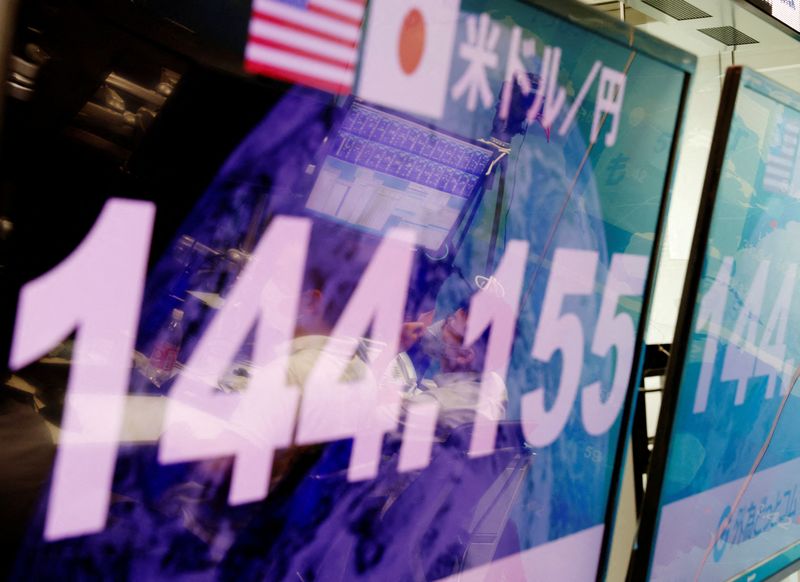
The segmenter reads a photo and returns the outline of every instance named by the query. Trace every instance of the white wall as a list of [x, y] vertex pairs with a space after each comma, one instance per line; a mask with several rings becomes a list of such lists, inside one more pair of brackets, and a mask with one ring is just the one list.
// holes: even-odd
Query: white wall
[[664, 245], [662, 249], [646, 341], [648, 343], [671, 343], [694, 232], [696, 217], [712, 139], [721, 90], [722, 77], [729, 62], [723, 62], [718, 54], [698, 58], [697, 68], [690, 90], [668, 214]]
[[[713, 18], [680, 22], [664, 18], [643, 25], [639, 28], [696, 55], [698, 59], [689, 97], [668, 215], [664, 246], [658, 270], [655, 293], [646, 339], [647, 343], [668, 343], [672, 340], [689, 257], [697, 214], [725, 71], [730, 65], [740, 65], [752, 68], [795, 91], [800, 92], [800, 41], [781, 32], [766, 20], [755, 16], [737, 6], [733, 0], [691, 0], [694, 4], [712, 14]], [[698, 27], [729, 25], [741, 28], [760, 43], [730, 48], [698, 32]], [[659, 12], [642, 4], [641, 0], [626, 1], [656, 17]]]

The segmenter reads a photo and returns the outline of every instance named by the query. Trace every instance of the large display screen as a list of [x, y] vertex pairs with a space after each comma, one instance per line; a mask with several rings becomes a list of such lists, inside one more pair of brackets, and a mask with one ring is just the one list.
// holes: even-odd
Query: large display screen
[[[292, 72], [304, 83], [338, 89], [352, 78], [355, 96], [226, 72], [215, 65], [143, 42], [160, 29], [133, 20], [123, 35], [112, 20], [92, 17], [92, 3], [67, 3], [58, 11], [25, 10], [16, 35], [41, 34], [48, 53], [29, 102], [15, 104], [4, 126], [4, 189], [16, 200], [14, 274], [9, 379], [0, 426], [0, 483], [13, 501], [0, 517], [12, 551], [11, 579], [450, 580], [594, 580], [604, 575], [660, 231], [694, 58], [577, 2], [557, 0], [370, 1], [354, 71], [352, 45], [310, 55], [338, 34], [352, 35], [359, 19], [328, 14], [355, 1], [256, 0], [248, 45], [249, 70]], [[164, 102], [156, 119], [126, 89]], [[322, 21], [327, 32], [294, 49], [311, 34]], [[108, 55], [104, 48], [112, 39], [124, 43]]]
[[798, 353], [797, 248], [800, 223], [800, 96], [753, 72], [736, 68], [728, 70], [713, 144], [684, 302], [665, 388], [665, 396], [645, 501], [645, 512], [640, 533], [637, 573], [642, 579], [649, 562], [649, 580], [674, 580], [766, 579], [800, 559], [800, 515], [798, 511], [800, 476]]

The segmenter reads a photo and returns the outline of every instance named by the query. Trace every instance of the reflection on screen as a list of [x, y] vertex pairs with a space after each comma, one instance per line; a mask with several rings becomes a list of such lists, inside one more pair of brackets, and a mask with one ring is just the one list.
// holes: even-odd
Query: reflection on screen
[[334, 138], [306, 204], [307, 209], [367, 231], [382, 234], [392, 227], [405, 227], [415, 232], [419, 246], [432, 250], [440, 249], [455, 227], [467, 203], [476, 192], [492, 158], [492, 152], [488, 149], [356, 102], [351, 108]]

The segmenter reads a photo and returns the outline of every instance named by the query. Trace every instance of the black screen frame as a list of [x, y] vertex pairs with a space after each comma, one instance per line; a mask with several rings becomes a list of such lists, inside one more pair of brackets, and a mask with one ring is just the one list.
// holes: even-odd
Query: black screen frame
[[691, 332], [697, 294], [702, 277], [703, 259], [708, 247], [708, 240], [723, 161], [729, 138], [729, 132], [741, 78], [741, 67], [728, 68], [724, 81], [698, 214], [687, 273], [682, 293], [675, 333], [667, 369], [654, 446], [648, 469], [648, 477], [635, 544], [628, 574], [628, 580], [646, 580], [649, 574], [655, 542], [658, 517], [672, 430], [677, 408], [680, 379], [687, 353], [687, 338]]

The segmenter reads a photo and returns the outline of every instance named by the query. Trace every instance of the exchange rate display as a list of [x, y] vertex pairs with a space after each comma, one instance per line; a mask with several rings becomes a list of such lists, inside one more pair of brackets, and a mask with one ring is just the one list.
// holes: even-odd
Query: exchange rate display
[[649, 568], [650, 580], [762, 580], [791, 565], [800, 555], [800, 516], [797, 511], [800, 491], [800, 449], [799, 443], [800, 391], [797, 384], [800, 355], [798, 345], [797, 258], [795, 250], [800, 232], [800, 96], [751, 71], [734, 68], [727, 73], [708, 170], [687, 284], [666, 382], [664, 402], [647, 490], [636, 565], [639, 577]]
[[[632, 400], [637, 385], [653, 272], [693, 57], [573, 1], [472, 0], [413, 3], [378, 0], [369, 3], [355, 70], [347, 66], [356, 53], [343, 45], [312, 66], [305, 58], [339, 30], [351, 34], [361, 20], [328, 14], [356, 2], [255, 1], [247, 44], [249, 70], [270, 71], [296, 63], [291, 79], [308, 80], [306, 85], [221, 72], [198, 57], [172, 65], [182, 76], [172, 92], [162, 87], [165, 106], [141, 142], [129, 142], [130, 160], [112, 165], [68, 145], [54, 157], [76, 164], [61, 182], [40, 169], [15, 185], [28, 201], [44, 192], [88, 189], [106, 204], [81, 244], [21, 286], [10, 358], [12, 373], [30, 385], [48, 383], [30, 373], [43, 365], [71, 365], [54, 465], [23, 538], [13, 574], [20, 579], [99, 577], [303, 580], [593, 580], [604, 575]], [[342, 88], [345, 77], [354, 94], [336, 95], [319, 88]], [[81, 147], [105, 146], [113, 137], [86, 139]], [[60, 111], [43, 117], [50, 124], [67, 116]], [[776, 312], [775, 335], [787, 328]], [[328, 35], [310, 36], [323, 21]], [[104, 155], [128, 155], [118, 147]]]

